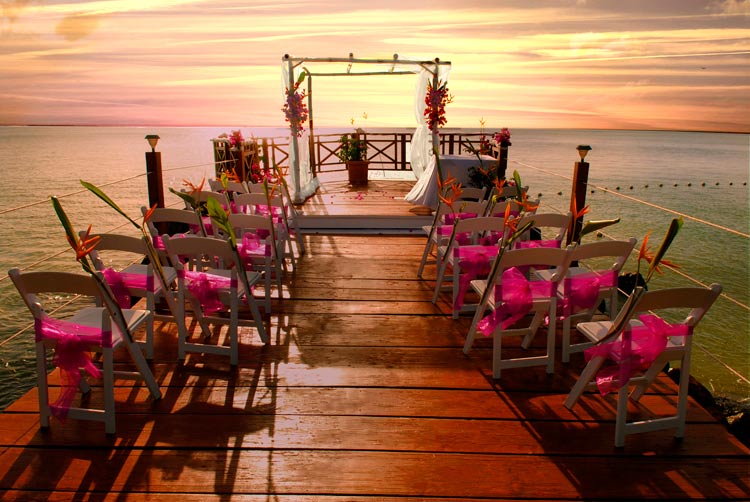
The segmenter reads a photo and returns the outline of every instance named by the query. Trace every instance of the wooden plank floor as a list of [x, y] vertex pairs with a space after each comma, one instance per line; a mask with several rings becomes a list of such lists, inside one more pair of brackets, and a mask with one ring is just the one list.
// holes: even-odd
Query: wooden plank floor
[[[273, 343], [263, 347], [254, 329], [242, 329], [240, 366], [232, 369], [224, 357], [191, 354], [183, 364], [177, 363], [174, 325], [159, 324], [153, 369], [164, 398], [153, 402], [143, 386], [117, 381], [117, 434], [106, 437], [101, 424], [71, 420], [39, 430], [35, 389], [0, 414], [0, 497], [4, 500], [148, 500], [185, 501], [239, 500], [331, 501], [358, 500], [609, 500], [750, 498], [750, 453], [702, 408], [690, 400], [686, 439], [677, 442], [669, 430], [628, 437], [625, 448], [614, 449], [614, 400], [587, 393], [572, 412], [561, 405], [582, 366], [580, 356], [548, 377], [542, 368], [507, 370], [500, 381], [492, 381], [490, 345], [482, 339], [468, 357], [460, 351], [470, 319], [451, 320], [447, 300], [431, 304], [433, 281], [415, 278], [425, 238], [410, 237], [306, 235], [307, 253], [285, 280], [284, 300], [275, 302], [267, 323]], [[664, 376], [631, 412], [648, 416], [664, 413], [675, 400], [675, 386]], [[89, 398], [95, 403], [101, 397], [97, 387]], [[434, 266], [424, 276], [434, 278]]]

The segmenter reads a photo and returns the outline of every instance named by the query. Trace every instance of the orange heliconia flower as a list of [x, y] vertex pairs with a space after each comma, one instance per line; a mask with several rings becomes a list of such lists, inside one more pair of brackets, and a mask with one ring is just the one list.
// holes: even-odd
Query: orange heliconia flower
[[[641, 260], [643, 260], [650, 264], [652, 263], [655, 257], [655, 253], [648, 249], [648, 243], [650, 232], [644, 237], [639, 253], [638, 258], [639, 264]], [[653, 268], [657, 273], [662, 274], [663, 272], [660, 265], [679, 270], [680, 266], [674, 262], [661, 258], [660, 263]]]
[[153, 214], [157, 206], [157, 203], [154, 203], [154, 204], [145, 214], [143, 218], [143, 224], [144, 224], [149, 221]]
[[528, 201], [528, 195], [526, 191], [521, 191], [521, 199], [518, 203], [523, 209], [523, 210], [528, 212], [532, 212], [536, 210], [539, 204], [535, 204]]
[[438, 187], [441, 191], [445, 187], [447, 187], [452, 185], [456, 182], [456, 178], [452, 176], [448, 176], [445, 180], [441, 180], [439, 176], [437, 180], [438, 186]]
[[573, 220], [576, 220], [582, 217], [590, 212], [590, 205], [587, 205], [579, 211], [577, 210], [575, 198], [573, 201]]
[[507, 179], [503, 179], [495, 178], [494, 181], [495, 188], [496, 188], [498, 192], [502, 192], [502, 190], [507, 183]]
[[83, 238], [74, 242], [69, 236], [67, 240], [76, 253], [76, 259], [79, 261], [86, 257], [94, 249], [101, 239], [100, 236], [89, 237], [93, 226], [90, 224]]
[[195, 185], [187, 179], [183, 179], [183, 185], [188, 188], [190, 189], [190, 194], [193, 195], [198, 192], [202, 192], [205, 181], [205, 176], [201, 181], [199, 185]]
[[226, 171], [228, 181], [236, 182], [240, 183], [241, 181], [239, 177], [234, 169], [230, 169], [232, 170]]

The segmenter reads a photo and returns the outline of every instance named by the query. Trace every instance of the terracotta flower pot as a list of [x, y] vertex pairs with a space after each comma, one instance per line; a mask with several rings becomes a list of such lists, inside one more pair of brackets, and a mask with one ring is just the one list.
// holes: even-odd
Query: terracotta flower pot
[[368, 168], [370, 161], [365, 160], [363, 161], [347, 161], [346, 164], [348, 172], [348, 179], [350, 184], [354, 186], [359, 185], [368, 185]]

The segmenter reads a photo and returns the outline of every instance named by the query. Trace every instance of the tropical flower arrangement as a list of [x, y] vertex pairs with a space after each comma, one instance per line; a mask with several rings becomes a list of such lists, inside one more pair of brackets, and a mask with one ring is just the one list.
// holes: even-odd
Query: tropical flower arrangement
[[244, 141], [243, 134], [242, 136], [241, 130], [232, 130], [231, 134], [223, 133], [218, 136], [219, 139], [228, 139], [231, 147], [240, 149]]
[[453, 96], [449, 94], [449, 90], [446, 83], [439, 81], [437, 87], [433, 88], [432, 83], [428, 83], [427, 92], [425, 99], [426, 107], [424, 111], [424, 116], [427, 117], [427, 125], [432, 132], [437, 132], [440, 127], [444, 126], [447, 121], [445, 117], [445, 106], [453, 101]]
[[299, 88], [305, 77], [305, 73], [302, 73], [291, 89], [287, 87], [285, 91], [286, 97], [286, 101], [282, 109], [285, 115], [285, 119], [290, 125], [293, 134], [298, 137], [302, 136], [304, 129], [304, 123], [308, 120], [309, 112], [307, 106], [303, 100], [307, 96], [304, 90], [300, 92]]
[[510, 140], [511, 134], [509, 128], [502, 128], [500, 132], [495, 132], [489, 140], [483, 133], [480, 137], [478, 147], [468, 141], [463, 144], [466, 153], [476, 155], [479, 165], [469, 168], [469, 182], [471, 186], [492, 188], [497, 181], [498, 171], [491, 167], [485, 168], [482, 155], [491, 155], [493, 147], [504, 147], [511, 146]]
[[507, 128], [502, 128], [500, 132], [496, 132], [493, 138], [496, 145], [501, 146], [511, 146], [510, 140], [511, 134], [510, 130]]

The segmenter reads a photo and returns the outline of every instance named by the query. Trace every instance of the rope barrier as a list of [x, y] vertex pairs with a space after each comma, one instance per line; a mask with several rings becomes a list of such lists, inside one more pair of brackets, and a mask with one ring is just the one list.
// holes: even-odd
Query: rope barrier
[[[740, 231], [711, 222], [707, 220], [690, 215], [677, 211], [627, 195], [623, 194], [619, 192], [610, 190], [607, 188], [587, 183], [587, 187], [592, 187], [607, 193], [619, 196], [629, 200], [661, 210], [681, 217], [737, 235], [746, 238], [750, 238], [750, 234], [744, 233]], [[572, 181], [572, 177], [562, 175], [528, 164], [516, 161], [512, 161], [516, 164], [543, 172], [555, 176]]]
[[[49, 203], [49, 197], [41, 200], [24, 205], [13, 208], [11, 208], [0, 211], [0, 215], [38, 205], [46, 203]], [[111, 186], [116, 184], [146, 176], [146, 172], [145, 173], [122, 179], [99, 185], [99, 188]], [[88, 189], [82, 188], [82, 189], [59, 196], [56, 198], [61, 199], [89, 192]]]

